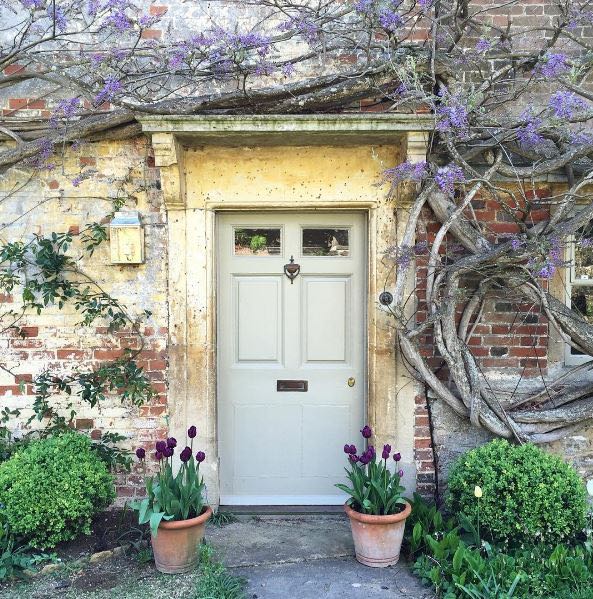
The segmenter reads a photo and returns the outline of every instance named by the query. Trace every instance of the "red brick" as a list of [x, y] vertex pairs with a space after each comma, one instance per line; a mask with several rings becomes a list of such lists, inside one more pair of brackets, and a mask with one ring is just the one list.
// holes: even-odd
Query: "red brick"
[[422, 448], [430, 448], [431, 446], [431, 439], [429, 438], [415, 438], [414, 443], [414, 447], [419, 449]]
[[80, 360], [84, 359], [85, 355], [85, 351], [78, 349], [58, 349], [56, 352], [57, 359], [70, 360]]
[[45, 108], [46, 104], [45, 100], [36, 99], [18, 98], [10, 98], [9, 101], [9, 108], [14, 110], [27, 109], [41, 109]]
[[75, 423], [75, 428], [78, 430], [89, 430], [93, 428], [94, 424], [94, 423], [93, 419], [76, 418]]
[[12, 75], [20, 72], [25, 70], [25, 65], [13, 64], [8, 66], [3, 70], [3, 71], [5, 75]]
[[122, 355], [122, 350], [104, 349], [96, 349], [93, 354], [94, 358], [98, 360], [112, 360], [120, 358]]
[[22, 395], [20, 387], [17, 385], [2, 385], [4, 386], [0, 386], [0, 396], [7, 395], [7, 394], [16, 395]]
[[149, 13], [152, 15], [157, 16], [161, 16], [165, 14], [167, 12], [168, 8], [167, 6], [157, 5], [152, 5], [154, 6], [150, 6]]
[[20, 333], [26, 337], [37, 337], [38, 335], [39, 330], [37, 326], [23, 326], [25, 327], [20, 327]]
[[160, 39], [162, 35], [162, 31], [158, 30], [148, 29], [146, 29], [142, 31], [141, 36], [142, 39]]

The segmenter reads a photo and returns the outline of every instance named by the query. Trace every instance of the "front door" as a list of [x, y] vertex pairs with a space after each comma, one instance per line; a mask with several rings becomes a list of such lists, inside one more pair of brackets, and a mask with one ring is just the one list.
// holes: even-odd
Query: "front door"
[[218, 421], [221, 503], [229, 505], [329, 505], [343, 503], [344, 497], [333, 485], [343, 481], [346, 461], [342, 446], [362, 440], [358, 431], [364, 423], [365, 373], [365, 290], [367, 254], [365, 216], [353, 213], [270, 213], [235, 213], [218, 216]]

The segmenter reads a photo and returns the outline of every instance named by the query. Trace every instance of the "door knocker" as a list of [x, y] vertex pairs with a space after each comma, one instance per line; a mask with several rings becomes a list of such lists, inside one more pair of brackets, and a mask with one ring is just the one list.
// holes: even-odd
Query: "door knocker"
[[300, 265], [295, 263], [294, 262], [294, 258], [292, 255], [289, 263], [284, 266], [284, 272], [291, 282], [292, 285], [295, 278], [299, 275], [300, 271]]

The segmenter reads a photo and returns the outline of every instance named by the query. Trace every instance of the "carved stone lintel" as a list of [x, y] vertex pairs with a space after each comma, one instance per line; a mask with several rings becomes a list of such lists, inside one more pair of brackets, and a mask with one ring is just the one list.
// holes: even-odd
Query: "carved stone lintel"
[[185, 209], [186, 205], [185, 180], [185, 175], [183, 165], [184, 150], [173, 133], [154, 133], [152, 136], [152, 143], [155, 155], [155, 165], [160, 168], [161, 185], [162, 187], [165, 205], [168, 210], [176, 210]]

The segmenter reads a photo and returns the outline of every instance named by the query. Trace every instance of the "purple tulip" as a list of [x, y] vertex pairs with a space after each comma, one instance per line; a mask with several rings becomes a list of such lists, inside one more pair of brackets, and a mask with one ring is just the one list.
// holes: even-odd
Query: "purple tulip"
[[349, 457], [350, 462], [353, 463], [353, 464], [358, 462], [360, 458], [358, 456], [354, 454], [350, 454]]
[[345, 444], [343, 449], [344, 453], [349, 454], [350, 452], [350, 446], [349, 444]]
[[360, 431], [363, 437], [367, 439], [371, 437], [372, 435], [372, 429], [367, 425], [365, 425], [361, 431]]
[[192, 456], [192, 452], [191, 448], [186, 446], [181, 452], [180, 455], [180, 460], [184, 463], [188, 462]]
[[390, 457], [391, 447], [389, 444], [385, 444], [382, 453], [382, 459], [386, 460]]
[[404, 472], [401, 468], [398, 472], [398, 476], [401, 478], [402, 476], [403, 478]]
[[205, 457], [205, 453], [202, 451], [198, 451], [196, 455], [196, 459], [198, 463], [200, 463], [204, 461], [206, 456]]
[[166, 447], [163, 452], [163, 456], [166, 458], [168, 458], [172, 457], [174, 453], [174, 449], [170, 447]]
[[167, 446], [167, 445], [166, 441], [160, 440], [161, 441], [157, 441], [155, 447], [157, 452], [163, 453]]
[[145, 459], [146, 453], [145, 449], [143, 448], [139, 448], [137, 449], [136, 450], [136, 455], [138, 459], [143, 460]]
[[174, 449], [177, 445], [177, 440], [174, 438], [172, 437], [167, 439], [167, 447]]
[[357, 453], [357, 450], [355, 445], [350, 445], [349, 448], [349, 453], [352, 454], [352, 455]]
[[401, 459], [401, 454], [398, 452], [393, 455], [393, 459], [397, 462], [399, 462]]
[[197, 433], [197, 431], [196, 426], [192, 425], [193, 426], [190, 426], [187, 433], [189, 438], [192, 439], [196, 437]]
[[155, 459], [158, 461], [162, 460], [163, 456], [162, 452], [158, 451], [154, 454]]
[[375, 449], [373, 445], [370, 445], [367, 450], [368, 453], [371, 459], [375, 458], [376, 454], [376, 453]]
[[366, 452], [362, 454], [359, 459], [361, 464], [365, 465], [369, 463], [371, 460], [371, 459], [367, 452]]

